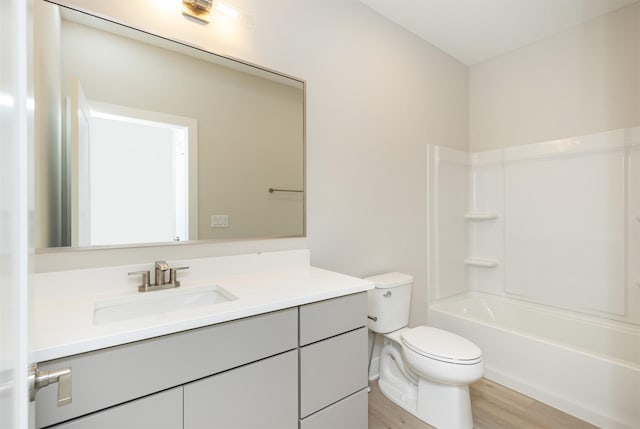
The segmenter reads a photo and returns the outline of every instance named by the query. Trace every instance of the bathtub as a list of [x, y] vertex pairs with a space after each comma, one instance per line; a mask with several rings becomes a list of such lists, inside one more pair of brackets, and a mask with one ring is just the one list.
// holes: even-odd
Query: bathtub
[[473, 341], [482, 349], [485, 366], [485, 377], [603, 428], [640, 429], [640, 328], [634, 326], [566, 312], [517, 300], [473, 292], [438, 301], [430, 305], [429, 324], [461, 335]]

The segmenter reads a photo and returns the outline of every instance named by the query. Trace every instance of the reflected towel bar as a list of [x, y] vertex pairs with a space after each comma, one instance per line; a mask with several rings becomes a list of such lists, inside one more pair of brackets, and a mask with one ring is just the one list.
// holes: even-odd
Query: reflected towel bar
[[305, 192], [302, 190], [298, 190], [282, 189], [270, 188], [268, 189], [269, 193], [280, 192], [293, 192], [300, 193]]

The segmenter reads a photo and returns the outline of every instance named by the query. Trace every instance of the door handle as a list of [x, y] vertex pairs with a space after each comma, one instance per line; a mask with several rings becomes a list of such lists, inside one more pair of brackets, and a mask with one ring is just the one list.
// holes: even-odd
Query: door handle
[[28, 379], [29, 383], [30, 400], [34, 402], [36, 394], [40, 388], [56, 383], [58, 384], [58, 388], [57, 403], [58, 407], [72, 403], [71, 367], [61, 369], [48, 371], [38, 370], [36, 363], [30, 366]]

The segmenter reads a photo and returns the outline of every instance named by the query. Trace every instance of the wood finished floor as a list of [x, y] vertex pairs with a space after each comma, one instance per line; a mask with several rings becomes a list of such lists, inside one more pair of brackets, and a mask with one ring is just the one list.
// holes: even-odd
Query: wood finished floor
[[[484, 378], [470, 386], [474, 425], [474, 429], [597, 429], [597, 427], [491, 381]], [[434, 429], [432, 427], [385, 398], [375, 382], [371, 386], [371, 391], [369, 395], [369, 429]]]

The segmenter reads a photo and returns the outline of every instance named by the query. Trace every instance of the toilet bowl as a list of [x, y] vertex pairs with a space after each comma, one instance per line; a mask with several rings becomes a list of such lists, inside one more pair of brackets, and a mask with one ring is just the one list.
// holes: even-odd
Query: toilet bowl
[[440, 329], [430, 327], [420, 326], [404, 332], [401, 336], [404, 354], [408, 365], [418, 374], [431, 380], [447, 384], [468, 384], [477, 380], [482, 376], [483, 370], [481, 351], [476, 345], [462, 337]]
[[411, 285], [413, 280], [411, 276], [400, 273], [389, 273], [367, 278], [375, 283], [376, 288], [368, 292], [369, 306], [369, 330], [384, 334], [384, 342], [380, 356], [379, 387], [385, 397], [438, 429], [472, 429], [473, 424], [468, 385], [483, 376], [483, 366], [481, 350], [470, 341], [453, 333], [432, 327], [420, 326], [413, 328], [407, 328]]

